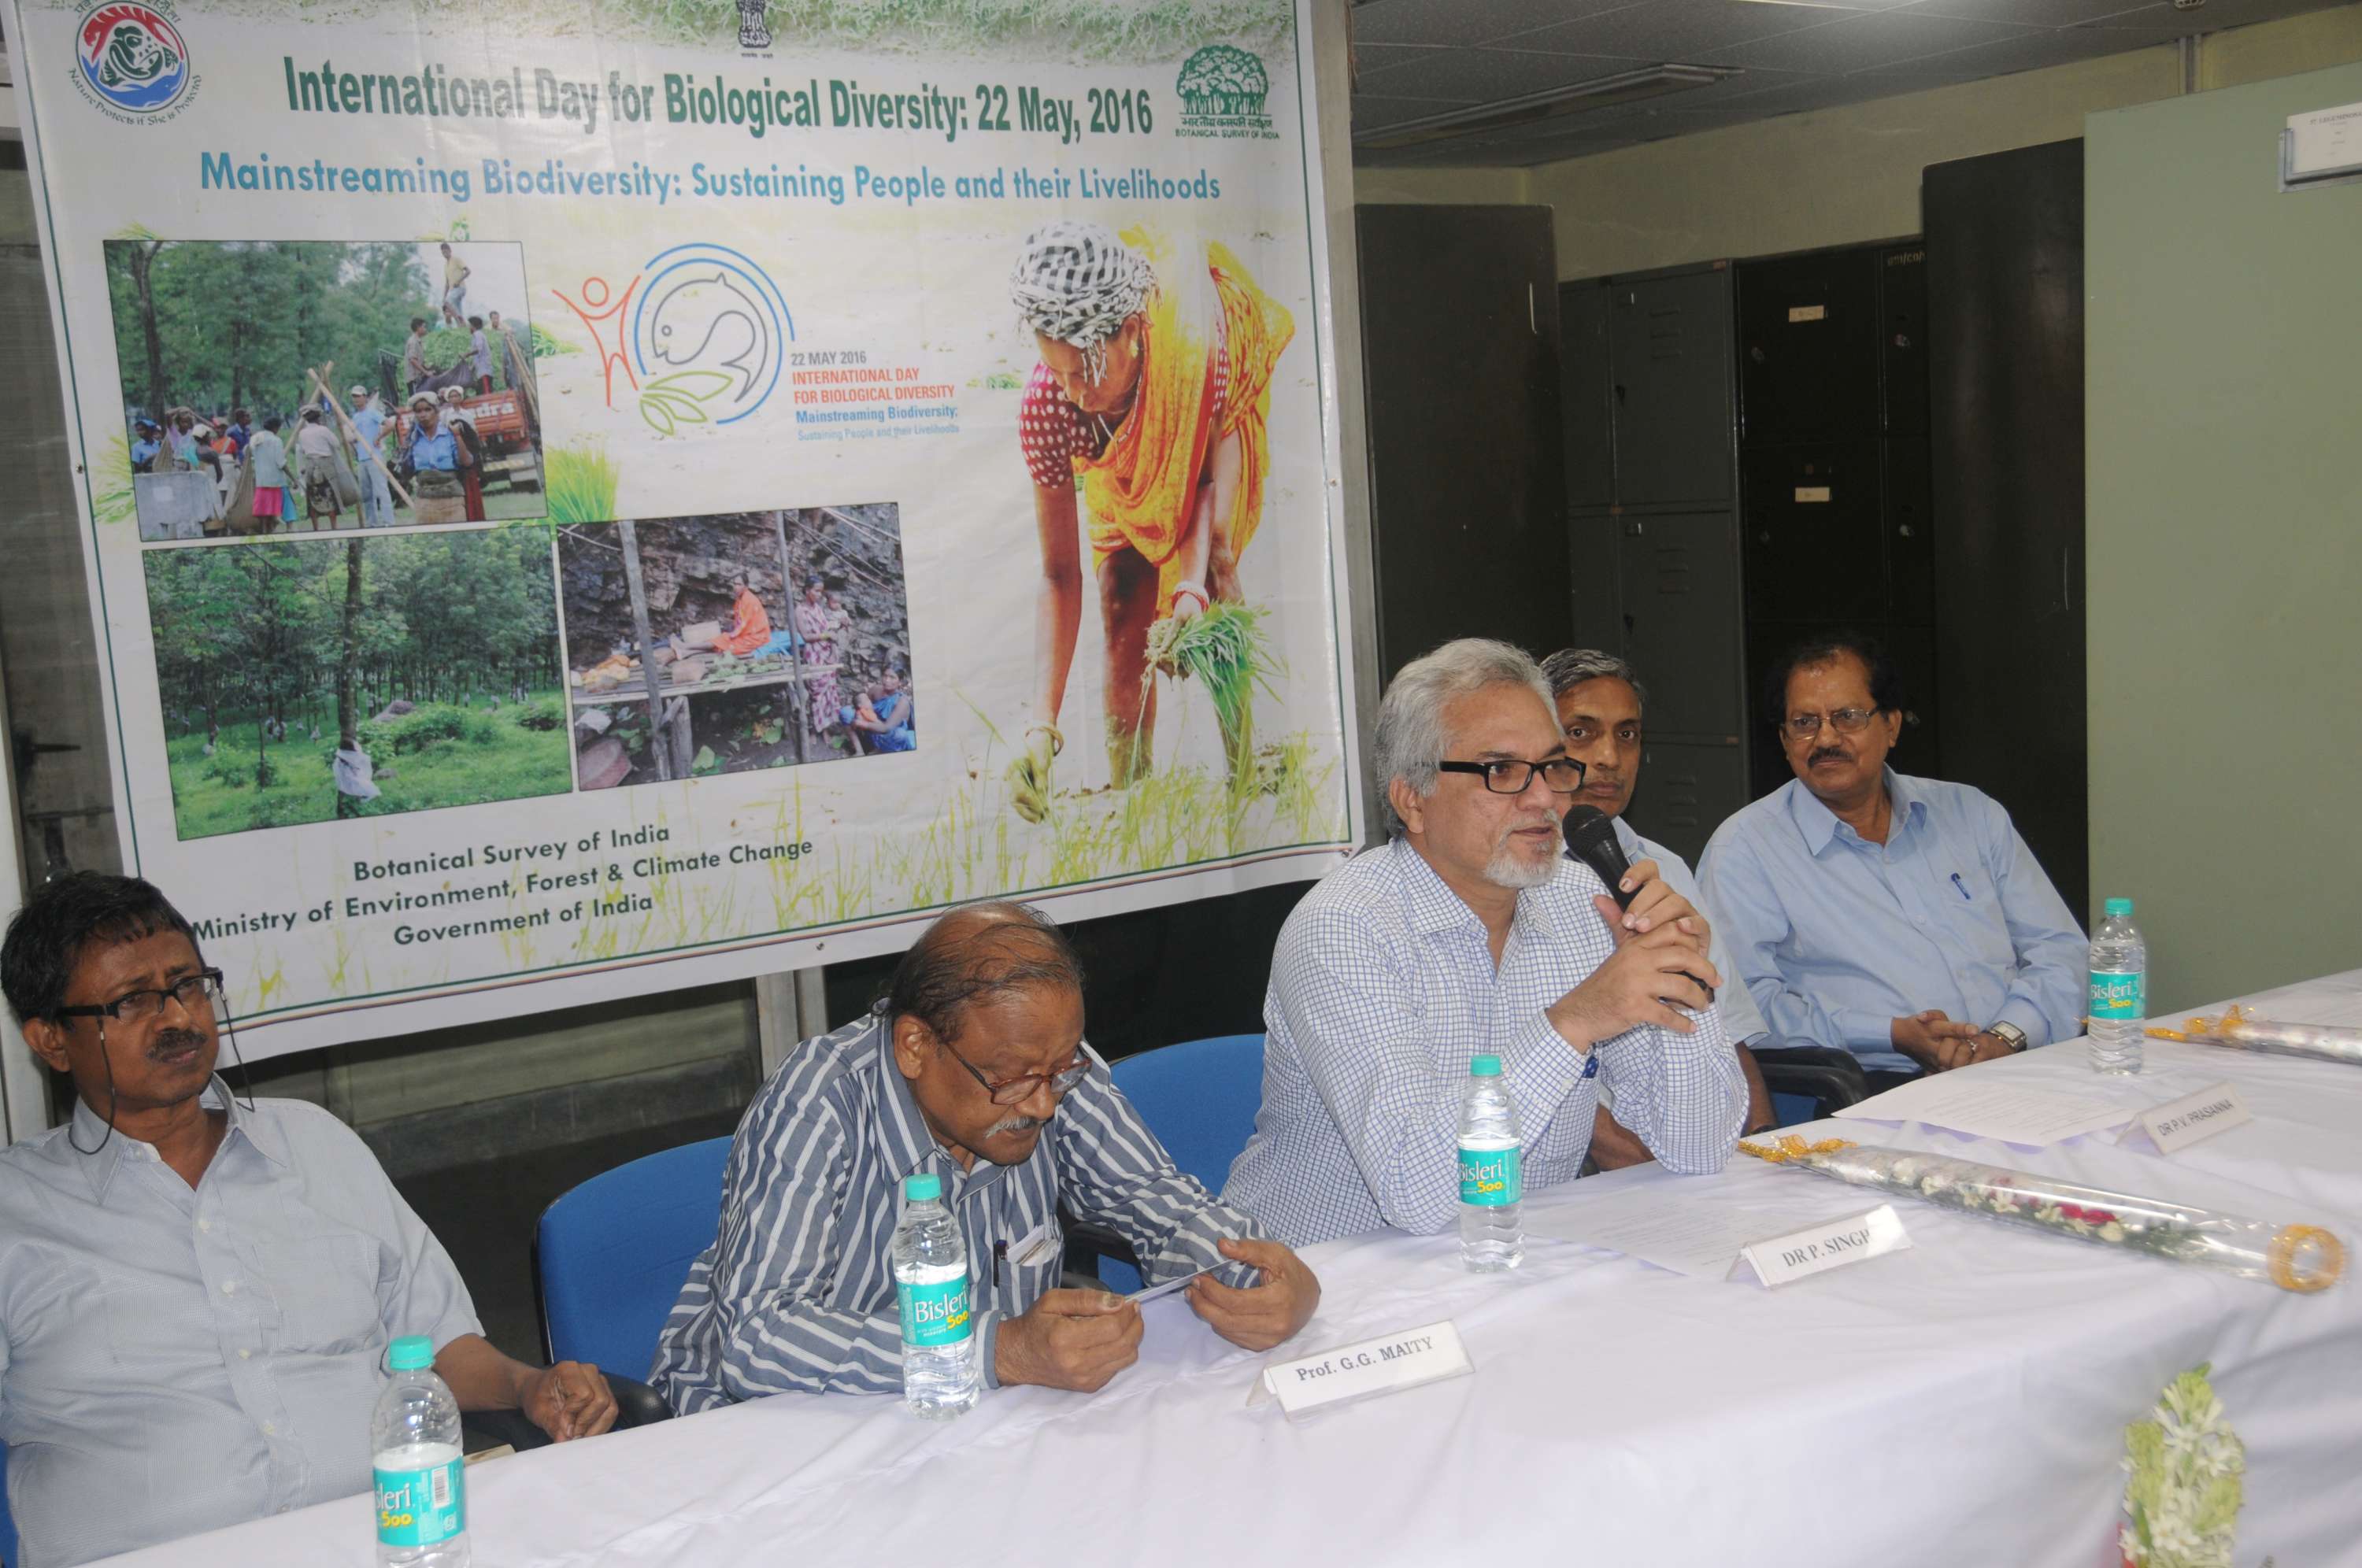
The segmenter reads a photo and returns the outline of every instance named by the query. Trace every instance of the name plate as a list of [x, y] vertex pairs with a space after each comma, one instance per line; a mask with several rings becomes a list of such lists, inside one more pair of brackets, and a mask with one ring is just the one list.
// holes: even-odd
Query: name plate
[[1750, 1269], [1765, 1286], [1773, 1287], [1827, 1270], [1910, 1248], [1911, 1242], [1901, 1220], [1890, 1204], [1756, 1242], [1742, 1248], [1735, 1273]]
[[1287, 1416], [1293, 1419], [1319, 1409], [1396, 1392], [1472, 1373], [1473, 1364], [1453, 1322], [1445, 1320], [1360, 1342], [1266, 1367], [1250, 1403], [1261, 1403], [1264, 1397], [1275, 1397]]
[[2141, 1112], [2133, 1130], [2146, 1133], [2160, 1154], [2169, 1155], [2224, 1131], [2253, 1121], [2253, 1117], [2234, 1085], [2226, 1081]]

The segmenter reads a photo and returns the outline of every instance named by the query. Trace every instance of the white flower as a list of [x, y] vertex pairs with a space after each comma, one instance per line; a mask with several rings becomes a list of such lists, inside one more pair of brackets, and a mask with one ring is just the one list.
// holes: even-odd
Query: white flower
[[2112, 1221], [2102, 1225], [2099, 1234], [2105, 1241], [2111, 1242], [2120, 1242], [2125, 1239], [2126, 1231], [2122, 1224]]

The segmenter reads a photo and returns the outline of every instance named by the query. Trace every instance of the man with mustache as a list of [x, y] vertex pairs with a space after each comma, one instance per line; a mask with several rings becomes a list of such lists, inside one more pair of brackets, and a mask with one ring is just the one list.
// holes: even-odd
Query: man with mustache
[[[1596, 648], [1558, 650], [1542, 661], [1570, 756], [1584, 764], [1584, 780], [1575, 798], [1610, 818], [1617, 839], [1628, 863], [1654, 862], [1663, 881], [1695, 907], [1706, 907], [1688, 866], [1676, 853], [1639, 835], [1625, 817], [1634, 793], [1643, 753], [1644, 688], [1628, 662]], [[1774, 1119], [1769, 1092], [1752, 1052], [1759, 1047], [1779, 1048], [1743, 986], [1733, 985], [1716, 994], [1716, 1006], [1748, 1081], [1748, 1110], [1743, 1134], [1770, 1128]], [[1654, 1156], [1602, 1105], [1596, 1113], [1590, 1154], [1606, 1170], [1648, 1161]], [[1726, 932], [1716, 922], [1708, 958], [1727, 976], [1734, 972], [1725, 950]]]
[[799, 1045], [759, 1093], [737, 1129], [727, 1166], [718, 1238], [696, 1262], [661, 1335], [651, 1381], [683, 1415], [782, 1391], [900, 1394], [900, 1329], [889, 1249], [904, 1176], [933, 1173], [967, 1247], [979, 1362], [987, 1386], [1028, 1384], [1093, 1393], [1136, 1359], [1142, 1329], [1138, 1305], [1099, 1290], [1061, 1288], [1061, 1204], [1079, 1220], [1111, 1227], [1131, 1243], [1150, 1284], [1219, 1267], [1186, 1288], [1191, 1309], [1225, 1340], [1261, 1352], [1293, 1337], [1318, 1305], [1319, 1283], [1295, 1253], [1177, 1169], [1084, 1040], [1080, 962], [1048, 919], [1024, 906], [999, 901], [955, 911], [933, 923], [899, 963], [885, 997], [862, 1019]]
[[1852, 1049], [1876, 1089], [2080, 1034], [2085, 934], [1998, 802], [1972, 787], [1901, 774], [1886, 765], [1901, 732], [1904, 699], [1895, 668], [1872, 638], [1846, 632], [1801, 644], [1772, 672], [1765, 701], [1795, 779], [1736, 813], [1715, 833], [1698, 867], [1706, 900], [1727, 922], [1735, 967], [1772, 1029], [1788, 1042]]
[[1223, 1195], [1297, 1245], [1390, 1227], [1428, 1234], [1451, 1224], [1459, 1204], [1457, 1121], [1473, 1055], [1498, 1055], [1523, 1127], [1522, 1182], [1529, 1193], [1578, 1176], [1590, 1143], [1601, 1076], [1613, 1086], [1619, 1117], [1667, 1168], [1686, 1174], [1718, 1170], [1728, 1155], [1746, 1105], [1746, 1082], [1704, 986], [1718, 984], [1705, 920], [1643, 863], [1627, 879], [1639, 891], [1629, 911], [1619, 911], [1593, 871], [1563, 854], [1559, 824], [1584, 778], [1555, 718], [1548, 679], [1526, 652], [1501, 642], [1462, 638], [1405, 666], [1382, 700], [1374, 743], [1391, 838], [1330, 874], [1297, 905], [1279, 938], [1267, 999], [1264, 1101], [1253, 1137], [1234, 1164]]
[[23, 1568], [72, 1564], [364, 1491], [371, 1483], [367, 1417], [384, 1382], [379, 1363], [393, 1337], [424, 1333], [463, 1410], [520, 1409], [557, 1441], [605, 1431], [618, 1413], [612, 1391], [594, 1368], [572, 1362], [536, 1371], [505, 1356], [483, 1338], [467, 1290], [443, 1248], [402, 1199], [362, 1140], [323, 1110], [292, 1099], [236, 1099], [215, 1072], [222, 974], [204, 966], [189, 922], [144, 880], [82, 871], [41, 887], [10, 923], [0, 951], [0, 986], [35, 1055], [72, 1079], [77, 1101], [69, 1123], [0, 1151], [0, 1421]]

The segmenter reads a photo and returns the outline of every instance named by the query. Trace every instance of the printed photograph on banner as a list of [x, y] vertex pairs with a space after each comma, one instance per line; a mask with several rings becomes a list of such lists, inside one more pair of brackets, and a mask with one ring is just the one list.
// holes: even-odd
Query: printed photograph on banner
[[567, 793], [571, 782], [549, 530], [516, 527], [154, 548], [143, 557], [177, 834], [184, 840], [338, 819], [370, 817]]
[[916, 751], [920, 731], [911, 678], [909, 606], [897, 503], [881, 502], [561, 526], [557, 532], [577, 779], [585, 791], [737, 773], [847, 757]]
[[453, 237], [359, 242], [172, 241], [144, 235], [105, 241], [106, 275], [123, 398], [122, 462], [143, 542], [538, 518], [546, 513], [535, 359], [563, 348], [530, 325], [522, 245], [469, 240], [462, 226]]
[[[1048, 818], [1063, 789], [1057, 757], [1095, 731], [1118, 790], [1152, 776], [1160, 675], [1178, 701], [1193, 687], [1209, 702], [1221, 736], [1229, 792], [1236, 799], [1288, 787], [1289, 752], [1255, 743], [1254, 705], [1275, 668], [1248, 552], [1264, 518], [1273, 381], [1297, 326], [1223, 241], [1168, 233], [1146, 223], [1119, 232], [1097, 223], [1059, 218], [1030, 232], [1009, 271], [1010, 301], [1038, 356], [1024, 381], [1017, 429], [1058, 635], [1037, 643], [1034, 719], [1009, 771], [1011, 810], [1031, 822]], [[1102, 665], [1102, 712], [1083, 713], [1065, 701], [1068, 675], [1079, 657]], [[1098, 601], [1101, 646], [1077, 649], [1086, 547]]]

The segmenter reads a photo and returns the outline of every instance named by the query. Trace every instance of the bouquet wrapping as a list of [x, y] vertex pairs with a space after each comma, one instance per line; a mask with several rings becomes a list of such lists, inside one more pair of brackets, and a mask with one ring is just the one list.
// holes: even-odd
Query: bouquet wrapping
[[2152, 1025], [2145, 1032], [2151, 1036], [2178, 1041], [2202, 1043], [2254, 1052], [2302, 1056], [2362, 1066], [2362, 1029], [2343, 1026], [2281, 1022], [2260, 1019], [2233, 1003], [2221, 1016], [2191, 1016], [2180, 1030]]
[[2344, 1271], [2345, 1249], [2335, 1234], [2311, 1225], [2284, 1225], [2066, 1183], [2047, 1176], [1916, 1151], [1828, 1140], [1809, 1143], [1791, 1134], [1769, 1145], [1741, 1142], [1741, 1152], [1855, 1185], [2067, 1237], [2261, 1280], [2295, 1293], [2319, 1291], [2336, 1282]]

